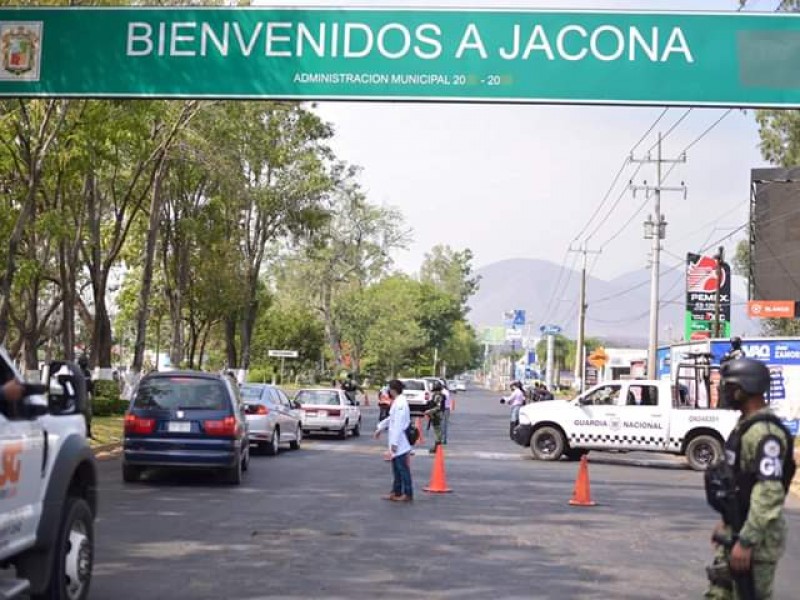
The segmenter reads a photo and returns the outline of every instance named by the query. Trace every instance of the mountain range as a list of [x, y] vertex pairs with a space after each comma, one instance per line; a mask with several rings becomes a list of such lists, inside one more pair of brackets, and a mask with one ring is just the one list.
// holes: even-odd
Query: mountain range
[[[545, 323], [560, 325], [565, 335], [574, 339], [577, 331], [580, 273], [545, 260], [529, 259], [509, 259], [484, 266], [476, 271], [481, 278], [479, 290], [470, 301], [469, 319], [476, 327], [501, 326], [504, 311], [515, 309], [525, 309], [527, 323], [538, 335], [538, 327]], [[650, 271], [644, 269], [627, 273], [611, 280], [587, 276], [587, 299], [586, 336], [602, 338], [607, 345], [647, 347], [649, 323]], [[660, 296], [661, 302], [659, 332], [660, 342], [680, 341], [684, 337], [685, 273], [683, 267], [662, 265], [660, 281]], [[731, 318], [733, 333], [739, 335], [756, 334], [758, 329], [747, 317], [745, 299], [734, 295]]]

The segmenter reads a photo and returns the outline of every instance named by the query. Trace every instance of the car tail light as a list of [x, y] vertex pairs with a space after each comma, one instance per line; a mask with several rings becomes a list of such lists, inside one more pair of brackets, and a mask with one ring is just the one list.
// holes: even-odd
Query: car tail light
[[232, 415], [220, 420], [208, 420], [204, 421], [204, 429], [207, 434], [212, 436], [229, 437], [237, 437], [240, 431], [240, 426]]
[[424, 398], [427, 403], [430, 399], [430, 395], [429, 392], [425, 392], [424, 397]]
[[269, 413], [269, 409], [264, 405], [257, 405], [255, 412], [255, 414], [260, 415], [268, 415]]
[[149, 434], [153, 432], [155, 428], [155, 419], [142, 418], [132, 414], [126, 414], [124, 421], [124, 430], [126, 434], [132, 434], [136, 435]]
[[335, 409], [333, 410], [329, 410], [327, 411], [329, 416], [339, 417], [341, 415], [341, 411], [339, 409]]

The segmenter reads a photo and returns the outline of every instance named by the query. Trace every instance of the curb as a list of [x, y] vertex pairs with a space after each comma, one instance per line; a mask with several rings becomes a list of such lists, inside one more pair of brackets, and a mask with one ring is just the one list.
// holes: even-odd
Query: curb
[[116, 457], [121, 454], [122, 448], [122, 442], [114, 442], [94, 447], [92, 449], [94, 456], [99, 460], [104, 460]]

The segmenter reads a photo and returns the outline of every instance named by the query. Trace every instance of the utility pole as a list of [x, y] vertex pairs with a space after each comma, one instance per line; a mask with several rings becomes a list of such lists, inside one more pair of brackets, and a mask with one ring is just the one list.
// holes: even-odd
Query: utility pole
[[655, 163], [657, 171], [656, 186], [649, 186], [646, 181], [640, 187], [630, 182], [630, 187], [635, 197], [636, 191], [644, 191], [648, 199], [652, 193], [654, 197], [654, 215], [650, 215], [645, 223], [645, 239], [652, 239], [651, 262], [650, 309], [649, 336], [647, 366], [647, 379], [656, 379], [658, 335], [659, 301], [661, 239], [665, 239], [667, 224], [661, 211], [661, 192], [682, 192], [686, 199], [687, 190], [683, 182], [677, 187], [662, 186], [662, 164], [667, 163], [682, 163], [686, 161], [685, 153], [675, 159], [663, 159], [662, 154], [662, 136], [660, 132], [658, 136], [656, 159], [651, 158], [649, 151], [646, 157], [638, 159], [631, 157], [630, 161], [636, 163]]
[[724, 254], [724, 246], [719, 246], [717, 255], [715, 256], [716, 264], [716, 280], [717, 284], [715, 296], [715, 310], [714, 333], [714, 337], [719, 338], [721, 335], [721, 291]]
[[585, 325], [586, 311], [588, 307], [586, 300], [586, 286], [587, 254], [599, 254], [601, 251], [589, 251], [584, 243], [582, 248], [574, 249], [570, 248], [568, 252], [578, 252], [582, 254], [582, 269], [580, 291], [578, 321], [578, 328], [576, 344], [575, 361], [575, 383], [578, 391], [583, 392], [585, 388], [585, 359], [584, 355], [585, 337]]

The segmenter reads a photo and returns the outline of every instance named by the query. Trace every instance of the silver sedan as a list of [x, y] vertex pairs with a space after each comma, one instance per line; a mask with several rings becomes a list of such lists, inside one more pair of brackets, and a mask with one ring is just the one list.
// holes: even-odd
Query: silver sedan
[[277, 455], [281, 444], [288, 442], [291, 449], [295, 450], [300, 448], [303, 433], [302, 418], [302, 413], [283, 391], [270, 385], [260, 384], [244, 384], [241, 388], [241, 393], [245, 406], [246, 418], [249, 430], [249, 437], [250, 443], [264, 449], [268, 455]]

